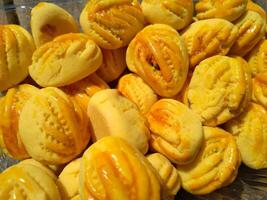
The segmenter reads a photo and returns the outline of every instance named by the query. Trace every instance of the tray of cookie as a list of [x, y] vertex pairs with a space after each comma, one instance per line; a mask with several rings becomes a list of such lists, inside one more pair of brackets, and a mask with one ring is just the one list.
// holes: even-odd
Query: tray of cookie
[[267, 198], [267, 79], [266, 2], [246, 0], [207, 1], [175, 0], [145, 0], [141, 2], [134, 0], [97, 0], [85, 1], [81, 0], [41, 1], [6, 0], [0, 2], [0, 97], [0, 162], [0, 199], [61, 200], [89, 199], [94, 200], [161, 200], [179, 199], [184, 200], [204, 199], [211, 200], [262, 200]]

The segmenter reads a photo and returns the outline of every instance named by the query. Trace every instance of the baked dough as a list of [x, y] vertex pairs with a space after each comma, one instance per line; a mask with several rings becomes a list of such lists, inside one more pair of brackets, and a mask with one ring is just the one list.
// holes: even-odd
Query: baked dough
[[190, 71], [188, 74], [187, 78], [182, 89], [178, 94], [178, 95], [173, 98], [183, 103], [188, 106], [189, 104], [188, 97], [189, 85], [191, 81], [193, 73], [193, 72]]
[[109, 136], [104, 138], [90, 146], [82, 156], [80, 181], [81, 195], [81, 200], [136, 200], [160, 200], [161, 198], [160, 194], [161, 190], [159, 181], [153, 168], [143, 155], [135, 148], [124, 140], [116, 137]]
[[193, 1], [191, 0], [167, 0], [169, 1], [163, 0], [143, 0], [141, 4], [141, 7], [145, 17], [149, 23], [154, 24], [166, 24], [172, 26], [175, 30], [180, 30], [184, 28], [188, 25], [189, 25], [192, 20], [193, 12]]
[[148, 122], [151, 133], [150, 146], [153, 150], [158, 152], [162, 154], [168, 158], [172, 162], [177, 164], [182, 165], [192, 162], [198, 153], [202, 144], [203, 137], [202, 126], [201, 122], [199, 117], [195, 114], [187, 107], [183, 104], [175, 100], [171, 99], [162, 99], [154, 104], [147, 115]]
[[71, 33], [63, 35], [57, 37], [52, 41], [45, 44], [39, 48], [35, 51], [32, 58], [33, 62], [29, 69], [30, 74], [34, 81], [43, 87], [53, 86], [58, 87], [68, 85], [80, 80], [95, 72], [99, 68], [102, 63], [102, 54], [100, 49], [87, 35], [79, 33]]
[[42, 2], [36, 5], [36, 6], [32, 8], [31, 13], [31, 29], [34, 40], [36, 46], [39, 47], [45, 43], [52, 41], [55, 37], [68, 33], [74, 33], [79, 32], [79, 29], [77, 24], [76, 23], [74, 18], [66, 11], [62, 8], [52, 3]]
[[234, 58], [223, 56], [213, 56], [201, 62], [196, 68], [193, 74], [189, 87], [188, 96], [189, 106], [194, 112], [200, 116], [204, 125], [211, 126], [216, 126], [224, 123], [241, 113], [247, 106], [251, 98], [251, 74], [247, 62], [240, 57]]
[[80, 23], [82, 28], [84, 32], [90, 36], [101, 48], [108, 49], [117, 49], [128, 45], [132, 38], [143, 28], [145, 24], [145, 20], [139, 4], [137, 0], [89, 0], [82, 12], [80, 16]]
[[258, 73], [252, 80], [252, 100], [256, 103], [261, 105], [267, 109], [267, 73]]
[[24, 80], [28, 75], [28, 68], [31, 63], [31, 59], [33, 52], [35, 48], [32, 36], [23, 28], [17, 25], [0, 25], [0, 84], [0, 93], [14, 86]]
[[72, 160], [80, 154], [85, 148], [89, 141], [90, 136], [88, 120], [86, 114], [76, 102], [72, 100], [63, 92], [57, 88], [50, 87], [40, 90], [27, 101], [21, 112], [19, 123], [19, 132], [23, 143], [30, 156], [36, 160], [49, 165], [57, 165], [66, 163]]
[[106, 89], [108, 90], [103, 90], [97, 93], [90, 99], [88, 107], [88, 115], [92, 124], [93, 130], [93, 140], [94, 142], [102, 138], [110, 135], [115, 136], [121, 137], [134, 146], [144, 154], [148, 151], [148, 147], [149, 131], [146, 126], [146, 122], [145, 118], [138, 109], [136, 105], [128, 99], [120, 94], [118, 90], [114, 89]]
[[231, 47], [235, 42], [238, 35], [238, 29], [230, 22], [224, 19], [209, 19], [197, 21], [191, 24], [182, 34], [182, 36], [186, 44], [189, 56], [190, 62], [190, 68], [194, 68], [197, 65], [203, 60], [209, 57], [216, 55], [226, 55], [229, 51]]
[[250, 10], [256, 12], [260, 14], [262, 18], [266, 20], [266, 13], [264, 9], [259, 5], [258, 4], [253, 2], [252, 0], [248, 0], [247, 9], [248, 10]]
[[187, 76], [188, 70], [188, 56], [187, 52], [186, 47], [182, 39], [175, 29], [167, 25], [161, 24], [156, 24], [145, 27], [141, 32], [139, 32], [136, 36], [131, 42], [127, 49], [126, 58], [127, 65], [130, 71], [135, 73], [139, 75], [144, 81], [150, 85], [157, 94], [163, 97], [171, 97], [177, 94], [182, 88]]
[[183, 189], [195, 195], [203, 195], [208, 194], [220, 188], [228, 185], [234, 181], [237, 175], [239, 166], [241, 162], [240, 153], [237, 146], [235, 139], [231, 134], [219, 128], [204, 127], [204, 134], [205, 140], [200, 152], [194, 162], [188, 165], [184, 166], [176, 166], [181, 179]]
[[157, 95], [155, 93], [150, 86], [143, 81], [139, 76], [132, 73], [131, 73], [121, 77], [118, 84], [118, 88], [119, 92], [136, 104], [139, 109], [143, 115], [147, 114], [151, 107], [158, 99]]
[[239, 117], [235, 118], [227, 123], [224, 127], [235, 136], [239, 150], [240, 150], [243, 163], [249, 167], [253, 169], [260, 169], [267, 168], [267, 112], [265, 108], [260, 105], [254, 103], [250, 103], [250, 104], [246, 111], [242, 113]]

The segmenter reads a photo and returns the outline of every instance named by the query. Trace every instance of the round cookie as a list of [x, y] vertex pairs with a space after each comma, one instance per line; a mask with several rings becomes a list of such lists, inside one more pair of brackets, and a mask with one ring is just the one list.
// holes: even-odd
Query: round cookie
[[134, 0], [118, 0], [114, 1], [106, 0], [89, 0], [82, 12], [80, 16], [80, 23], [83, 30], [91, 38], [102, 48], [107, 49], [117, 49], [122, 47], [127, 46], [134, 36], [143, 28], [145, 24], [145, 20], [138, 1]]
[[196, 17], [200, 20], [214, 18], [222, 18], [231, 21], [233, 21], [239, 18], [246, 10], [248, 0], [199, 0], [195, 5]]
[[43, 45], [35, 51], [32, 58], [33, 62], [29, 69], [30, 75], [34, 81], [43, 87], [53, 86], [58, 87], [68, 85], [80, 80], [86, 77], [96, 71], [100, 66], [102, 62], [102, 55], [101, 50], [87, 35], [80, 33], [71, 33], [62, 35], [55, 38], [54, 40]]
[[132, 73], [131, 73], [121, 77], [118, 84], [118, 88], [119, 92], [136, 104], [142, 114], [146, 114], [154, 103], [158, 100], [157, 96], [150, 86], [145, 83], [140, 77]]
[[0, 41], [1, 39], [0, 46], [0, 93], [14, 86], [24, 80], [28, 75], [28, 68], [31, 63], [31, 58], [35, 48], [32, 36], [23, 28], [17, 25], [0, 25]]
[[267, 109], [267, 73], [258, 73], [252, 80], [252, 100], [256, 103], [261, 105]]
[[198, 153], [203, 141], [203, 136], [202, 125], [199, 117], [195, 114], [187, 107], [183, 104], [175, 100], [169, 99], [161, 99], [153, 105], [147, 115], [147, 119], [151, 133], [150, 146], [153, 150], [158, 152], [162, 154], [168, 158], [172, 162], [177, 164], [182, 165], [192, 162]]
[[243, 163], [249, 167], [253, 169], [260, 169], [267, 168], [267, 112], [265, 108], [260, 105], [254, 103], [250, 103], [250, 104], [246, 111], [242, 113], [239, 117], [235, 118], [227, 123], [226, 122], [225, 128], [235, 136], [239, 150], [240, 150]]
[[247, 106], [251, 98], [251, 76], [248, 65], [241, 57], [234, 58], [223, 56], [213, 56], [203, 61], [196, 67], [189, 85], [188, 98], [189, 106], [194, 112], [200, 116], [204, 125], [211, 126], [216, 126], [224, 123], [241, 113]]
[[31, 13], [31, 21], [30, 21], [33, 38], [36, 46], [39, 47], [45, 43], [52, 41], [55, 37], [68, 33], [74, 33], [79, 32], [79, 29], [77, 24], [76, 23], [74, 18], [66, 11], [62, 8], [52, 3], [42, 2], [36, 5], [36, 6], [32, 8]]
[[120, 137], [124, 139], [139, 150], [144, 154], [148, 151], [148, 147], [149, 131], [146, 125], [146, 119], [141, 113], [136, 105], [128, 99], [120, 94], [118, 90], [112, 89], [106, 89], [108, 90], [103, 90], [97, 93], [90, 99], [88, 107], [88, 115], [92, 124], [93, 130], [93, 140], [96, 141], [102, 138], [110, 135]]
[[38, 89], [31, 85], [25, 84], [9, 89], [6, 94], [2, 99], [0, 105], [0, 135], [2, 142], [0, 143], [0, 147], [11, 157], [17, 160], [21, 160], [29, 157], [29, 156], [25, 148], [21, 139], [20, 133], [18, 129], [19, 123], [19, 119], [21, 111], [25, 104], [27, 100], [38, 92]]
[[171, 27], [167, 25], [161, 24], [154, 24], [146, 27], [136, 35], [136, 36], [131, 42], [128, 47], [126, 55], [126, 62], [129, 70], [135, 73], [141, 77], [157, 94], [163, 97], [171, 97], [177, 94], [182, 88], [187, 76], [188, 70], [188, 56], [185, 44], [177, 31]]
[[231, 47], [234, 43], [238, 35], [238, 29], [230, 22], [224, 19], [209, 19], [197, 21], [193, 23], [182, 33], [182, 37], [184, 40], [188, 51], [190, 64], [190, 68], [195, 68], [195, 66], [205, 59], [215, 55], [226, 55], [229, 51]]
[[161, 200], [161, 190], [159, 180], [157, 179], [157, 175], [153, 168], [143, 155], [135, 148], [124, 140], [116, 137], [109, 136], [98, 141], [89, 147], [82, 156], [81, 169], [80, 190], [81, 188], [81, 200], [93, 199], [104, 200], [127, 200], [131, 199], [146, 200]]
[[166, 24], [172, 26], [175, 30], [180, 30], [184, 28], [188, 25], [189, 25], [192, 20], [193, 12], [193, 1], [191, 0], [167, 0], [169, 1], [161, 0], [143, 0], [141, 4], [141, 7], [145, 17], [149, 23], [154, 24]]
[[86, 114], [76, 102], [71, 100], [64, 92], [56, 88], [49, 87], [40, 90], [27, 101], [21, 112], [19, 123], [19, 132], [23, 143], [30, 156], [34, 159], [49, 165], [55, 165], [67, 163], [76, 157], [83, 151], [90, 139], [89, 124]]
[[176, 166], [181, 179], [183, 189], [195, 195], [203, 195], [208, 194], [220, 188], [228, 185], [234, 181], [237, 175], [239, 166], [241, 162], [240, 153], [236, 144], [235, 139], [231, 134], [219, 128], [204, 127], [204, 143], [201, 148], [200, 152], [197, 156], [195, 160], [191, 164], [183, 166]]

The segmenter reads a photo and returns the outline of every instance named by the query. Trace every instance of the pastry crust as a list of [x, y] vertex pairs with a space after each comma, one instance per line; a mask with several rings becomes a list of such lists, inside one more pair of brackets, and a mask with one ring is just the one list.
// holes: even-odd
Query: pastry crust
[[55, 37], [68, 33], [74, 33], [79, 32], [79, 28], [74, 19], [69, 13], [62, 8], [52, 3], [42, 2], [32, 8], [31, 13], [31, 29], [35, 44], [38, 47], [48, 42], [53, 40]]
[[134, 36], [144, 27], [145, 23], [144, 17], [139, 4], [137, 0], [92, 0], [87, 3], [80, 16], [80, 23], [84, 32], [98, 44], [101, 48], [108, 49], [117, 49], [122, 47], [127, 46]]
[[127, 49], [126, 58], [127, 65], [130, 71], [135, 73], [139, 75], [144, 81], [150, 85], [157, 94], [163, 97], [171, 97], [177, 94], [182, 88], [187, 76], [188, 70], [188, 56], [186, 48], [184, 42], [176, 30], [171, 27], [167, 25], [161, 24], [156, 24], [145, 27], [141, 32], [139, 32], [136, 36], [131, 42]]
[[187, 107], [183, 104], [175, 100], [169, 99], [161, 99], [153, 105], [150, 111], [147, 115], [148, 124], [151, 132], [150, 147], [155, 151], [159, 152], [165, 156], [174, 163], [181, 165], [187, 164], [193, 161], [199, 151], [200, 147], [201, 147], [203, 138], [202, 125], [199, 117], [195, 114]]
[[6, 94], [2, 99], [0, 105], [0, 135], [2, 142], [1, 141], [0, 146], [4, 151], [4, 152], [13, 158], [17, 160], [21, 160], [29, 157], [29, 156], [21, 140], [21, 137], [18, 129], [19, 123], [19, 119], [21, 111], [27, 100], [38, 92], [38, 89], [33, 86], [27, 84], [23, 84], [13, 88], [9, 89]]
[[188, 74], [187, 78], [182, 89], [178, 95], [173, 98], [183, 103], [188, 106], [189, 104], [188, 97], [189, 85], [191, 81], [193, 73], [193, 72], [190, 71]]
[[159, 181], [157, 178], [156, 172], [143, 155], [131, 145], [124, 140], [116, 137], [109, 136], [104, 138], [90, 146], [82, 156], [80, 185], [81, 189], [81, 200], [85, 200], [89, 199], [94, 200], [127, 200], [131, 199], [146, 200], [161, 200], [160, 194], [161, 190]]
[[226, 55], [229, 51], [231, 47], [234, 43], [238, 35], [238, 29], [233, 24], [226, 20], [222, 19], [209, 19], [197, 21], [191, 24], [182, 34], [184, 40], [187, 47], [188, 52], [190, 61], [190, 68], [193, 68], [206, 58], [216, 55]]
[[147, 114], [151, 107], [158, 99], [157, 95], [155, 93], [150, 86], [143, 81], [139, 76], [132, 73], [130, 73], [120, 78], [118, 85], [118, 91], [137, 105], [137, 106], [143, 115]]
[[252, 80], [252, 100], [256, 103], [261, 105], [267, 109], [267, 73], [258, 73]]
[[234, 181], [237, 175], [238, 171], [241, 161], [240, 154], [234, 137], [229, 133], [220, 128], [204, 127], [204, 134], [205, 140], [200, 152], [194, 162], [188, 165], [184, 166], [176, 166], [181, 179], [183, 189], [195, 195], [203, 195], [208, 194], [220, 188], [228, 185]]
[[101, 50], [87, 35], [79, 33], [71, 33], [63, 35], [57, 37], [52, 41], [45, 44], [39, 48], [35, 51], [32, 58], [33, 62], [29, 69], [30, 74], [34, 81], [36, 81], [40, 86], [44, 87], [53, 86], [58, 87], [68, 85], [80, 80], [95, 72], [100, 66], [102, 62], [102, 55]]
[[81, 153], [89, 142], [90, 136], [88, 120], [86, 114], [76, 102], [71, 100], [64, 92], [56, 88], [48, 87], [49, 88], [42, 89], [36, 94], [31, 97], [26, 103], [21, 112], [19, 123], [19, 130], [21, 138], [26, 149], [30, 156], [35, 159], [46, 164], [55, 165], [67, 163], [73, 159]]
[[266, 13], [264, 9], [259, 5], [258, 4], [253, 2], [252, 0], [248, 0], [247, 9], [248, 10], [250, 10], [256, 12], [261, 15], [262, 18], [266, 20], [267, 20], [266, 17]]
[[188, 25], [189, 25], [192, 20], [193, 12], [193, 1], [191, 0], [167, 0], [169, 1], [161, 0], [143, 0], [141, 4], [141, 7], [145, 17], [149, 23], [154, 24], [166, 24], [172, 26], [175, 30], [180, 30], [184, 28]]
[[234, 58], [223, 56], [214, 56], [205, 60], [198, 65], [195, 70], [189, 86], [188, 97], [190, 107], [194, 112], [200, 116], [203, 124], [209, 126], [216, 126], [224, 123], [241, 113], [247, 106], [251, 98], [251, 74], [247, 62], [240, 57]]
[[0, 93], [14, 86], [24, 80], [28, 75], [28, 68], [31, 63], [31, 59], [33, 52], [35, 48], [32, 36], [23, 28], [17, 25], [0, 25]]
[[239, 18], [246, 10], [248, 0], [200, 0], [195, 4], [196, 17], [200, 20], [214, 18], [222, 18], [231, 21], [233, 21]]
[[260, 105], [254, 103], [250, 103], [250, 104], [246, 111], [242, 113], [239, 117], [235, 118], [227, 123], [226, 122], [225, 128], [235, 136], [239, 150], [240, 150], [243, 163], [249, 167], [253, 169], [260, 169], [267, 168], [267, 113], [265, 108]]

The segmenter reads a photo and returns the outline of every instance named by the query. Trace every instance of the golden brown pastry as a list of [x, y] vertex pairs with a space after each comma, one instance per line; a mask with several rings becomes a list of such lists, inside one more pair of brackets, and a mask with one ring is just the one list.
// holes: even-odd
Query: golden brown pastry
[[235, 136], [239, 150], [240, 150], [243, 163], [249, 167], [254, 169], [258, 169], [267, 168], [267, 112], [265, 108], [260, 105], [254, 103], [250, 103], [250, 104], [246, 111], [242, 113], [239, 117], [235, 118], [227, 123], [224, 127]]
[[173, 199], [174, 200], [175, 196], [179, 190], [181, 186], [181, 183], [179, 175], [177, 170], [172, 164], [166, 157], [159, 153], [155, 153], [147, 156], [146, 156], [148, 160], [150, 163], [158, 173], [160, 177], [162, 183], [163, 193], [163, 200], [169, 200]]
[[97, 93], [90, 99], [88, 107], [88, 115], [92, 124], [93, 128], [93, 141], [96, 141], [102, 138], [110, 135], [120, 137], [124, 139], [134, 146], [144, 154], [148, 151], [148, 147], [149, 131], [146, 126], [146, 122], [145, 118], [138, 109], [136, 105], [128, 99], [120, 94], [118, 90], [114, 89], [106, 89], [108, 90], [103, 90]]
[[128, 45], [132, 38], [144, 27], [145, 23], [144, 17], [139, 4], [137, 0], [100, 0], [90, 0], [86, 5], [81, 14], [80, 19], [80, 23], [84, 32], [90, 36], [101, 48], [108, 49], [117, 49]]
[[175, 100], [171, 99], [162, 99], [154, 104], [147, 115], [147, 119], [149, 124], [149, 128], [151, 132], [150, 147], [155, 151], [159, 152], [165, 156], [174, 163], [181, 165], [187, 164], [193, 161], [196, 156], [197, 155], [202, 144], [203, 137], [202, 126], [199, 117], [195, 114], [187, 107], [183, 104]]
[[252, 50], [260, 40], [264, 39], [265, 35], [265, 31], [266, 21], [257, 12], [251, 11], [249, 10], [236, 21], [235, 20], [235, 25], [238, 29], [238, 36], [229, 53], [229, 54], [233, 55], [244, 56]]
[[240, 57], [234, 58], [223, 56], [213, 56], [201, 62], [196, 68], [193, 74], [189, 87], [188, 96], [189, 106], [194, 112], [200, 116], [204, 125], [211, 126], [216, 126], [224, 123], [241, 113], [247, 106], [251, 98], [251, 76], [247, 62]]
[[252, 100], [256, 103], [261, 105], [267, 109], [267, 73], [258, 73], [252, 80]]
[[79, 191], [79, 180], [80, 174], [81, 158], [74, 160], [67, 165], [65, 167], [61, 173], [58, 178], [58, 183], [61, 194], [63, 200], [80, 200]]
[[259, 13], [263, 19], [266, 19], [266, 13], [264, 9], [259, 5], [258, 4], [253, 2], [252, 0], [248, 0], [247, 9], [248, 10], [249, 10]]
[[174, 99], [175, 99], [185, 104], [185, 105], [189, 105], [188, 98], [189, 85], [193, 74], [193, 72], [189, 72], [186, 80], [182, 89]]
[[35, 51], [32, 58], [33, 62], [29, 69], [30, 74], [34, 81], [38, 83], [42, 87], [54, 86], [58, 87], [68, 85], [80, 80], [95, 72], [99, 68], [102, 63], [102, 54], [100, 49], [87, 35], [79, 33], [71, 33], [63, 35], [57, 37], [52, 41], [45, 44], [39, 48]]
[[158, 100], [157, 96], [150, 86], [147, 84], [138, 76], [135, 74], [131, 73], [121, 77], [118, 84], [118, 91], [130, 100], [135, 103], [141, 112], [141, 113], [145, 115], [149, 110], [154, 103]]
[[38, 47], [48, 42], [53, 40], [55, 37], [68, 33], [74, 33], [79, 32], [79, 28], [74, 19], [69, 13], [62, 8], [52, 3], [42, 2], [32, 8], [31, 13], [31, 29], [33, 36], [35, 44]]
[[163, 0], [143, 0], [141, 4], [141, 7], [145, 17], [149, 23], [154, 24], [166, 24], [171, 26], [175, 29], [180, 30], [189, 25], [192, 20], [193, 12], [193, 1], [191, 0], [167, 0], [169, 1]]
[[83, 79], [81, 80], [72, 84], [61, 88], [64, 92], [68, 94], [71, 98], [78, 102], [83, 108], [85, 110], [87, 110], [88, 104], [91, 97], [96, 93], [102, 90], [107, 89], [110, 87], [100, 78], [94, 73]]
[[248, 0], [200, 0], [196, 3], [195, 7], [196, 13], [196, 17], [200, 20], [214, 18], [222, 18], [231, 21], [233, 21], [240, 17], [246, 10], [246, 8]]
[[55, 175], [41, 164], [35, 161], [31, 162], [33, 163], [24, 162], [10, 167], [0, 174], [0, 199], [6, 200], [8, 199], [31, 200], [61, 200], [61, 198], [56, 181], [57, 180]]
[[188, 70], [188, 56], [185, 45], [182, 39], [175, 29], [167, 25], [161, 24], [156, 24], [145, 27], [141, 32], [139, 32], [136, 36], [131, 42], [127, 49], [126, 58], [127, 65], [129, 70], [137, 74], [147, 83], [148, 83], [157, 94], [164, 97], [171, 97], [177, 94], [182, 88], [187, 76]]
[[255, 75], [258, 73], [260, 73], [267, 72], [267, 40], [263, 40], [256, 45], [256, 46], [251, 52], [248, 57], [248, 62], [253, 75]]
[[98, 76], [100, 76], [104, 81], [109, 82], [116, 80], [123, 72], [126, 68], [126, 62], [125, 58], [126, 54], [126, 48], [119, 48], [121, 49], [108, 50], [102, 49], [103, 58], [103, 62], [102, 64], [96, 72]]
[[182, 34], [182, 36], [186, 44], [189, 56], [190, 62], [190, 68], [194, 68], [197, 65], [203, 60], [209, 57], [216, 55], [226, 55], [235, 41], [238, 35], [238, 31], [236, 27], [230, 22], [226, 20], [222, 19], [209, 19], [197, 21], [191, 24]]
[[23, 28], [17, 25], [0, 25], [0, 84], [0, 92], [7, 90], [9, 88], [14, 86], [24, 80], [28, 75], [28, 67], [31, 63], [31, 59], [33, 52], [35, 49], [34, 43], [31, 35]]
[[205, 138], [204, 143], [196, 159], [191, 164], [184, 166], [177, 166], [178, 172], [181, 178], [182, 186], [186, 191], [191, 193], [195, 195], [201, 195], [208, 194], [220, 188], [228, 185], [234, 181], [237, 175], [238, 171], [241, 161], [240, 154], [237, 145], [233, 136], [229, 133], [220, 128], [204, 127], [204, 136]]
[[1, 141], [0, 146], [4, 151], [6, 153], [13, 158], [19, 160], [24, 159], [29, 157], [29, 156], [21, 140], [20, 134], [18, 129], [19, 123], [19, 119], [21, 111], [27, 100], [32, 96], [38, 92], [38, 89], [33, 86], [27, 84], [23, 84], [13, 88], [9, 89], [4, 97], [3, 96], [0, 105], [0, 128], [1, 130], [0, 135]]
[[116, 137], [109, 136], [104, 138], [90, 146], [82, 156], [80, 183], [81, 191], [81, 200], [88, 200], [86, 199], [95, 200], [161, 200], [161, 190], [159, 181], [153, 168], [143, 155], [139, 151], [124, 140]]
[[40, 90], [27, 101], [21, 112], [19, 123], [19, 132], [23, 143], [30, 156], [36, 160], [48, 164], [56, 165], [66, 163], [70, 161], [80, 154], [84, 149], [89, 141], [90, 135], [87, 115], [76, 102], [71, 100], [64, 92], [56, 88], [49, 87]]

